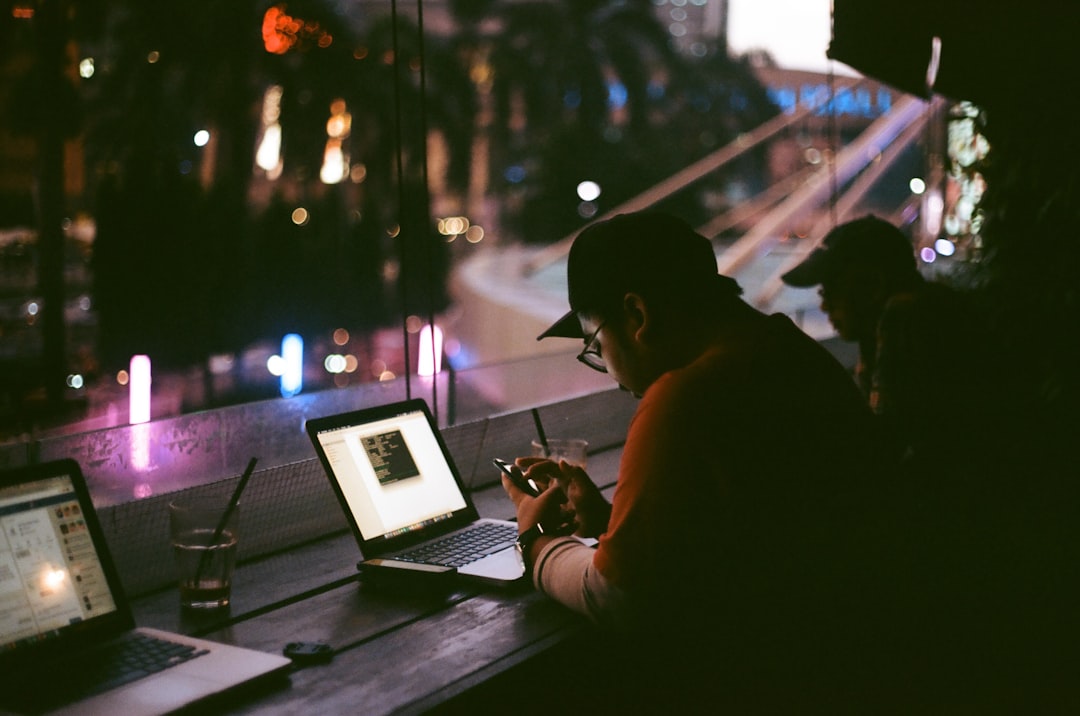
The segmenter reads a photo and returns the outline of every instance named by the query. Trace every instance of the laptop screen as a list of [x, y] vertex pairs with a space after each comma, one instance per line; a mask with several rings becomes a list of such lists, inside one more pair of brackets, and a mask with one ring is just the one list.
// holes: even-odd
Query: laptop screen
[[109, 587], [106, 573], [90, 532], [90, 527], [71, 477], [67, 475], [58, 475], [0, 487], [0, 653], [56, 639], [67, 629], [93, 618], [117, 612], [118, 607]]
[[417, 409], [369, 421], [318, 430], [315, 435], [335, 480], [364, 541], [396, 538], [448, 519], [468, 505], [428, 418], [423, 410]]

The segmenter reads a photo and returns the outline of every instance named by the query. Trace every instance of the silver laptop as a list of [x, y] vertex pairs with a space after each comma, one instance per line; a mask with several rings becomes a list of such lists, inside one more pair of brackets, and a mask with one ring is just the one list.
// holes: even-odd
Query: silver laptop
[[[453, 566], [461, 577], [495, 585], [508, 585], [520, 582], [525, 577], [525, 567], [514, 545], [517, 533], [516, 522], [481, 518], [462, 486], [461, 478], [440, 434], [427, 404], [419, 398], [306, 421], [306, 428], [352, 528], [364, 560], [395, 560], [421, 564]], [[495, 535], [487, 546], [456, 549], [454, 543], [471, 542], [477, 530]]]
[[[0, 473], [0, 709], [23, 713], [72, 713], [159, 714], [171, 712], [254, 681], [283, 674], [291, 663], [287, 658], [154, 629], [136, 628], [78, 463], [64, 459]], [[116, 669], [114, 653], [136, 647], [164, 659], [161, 664], [140, 669]]]

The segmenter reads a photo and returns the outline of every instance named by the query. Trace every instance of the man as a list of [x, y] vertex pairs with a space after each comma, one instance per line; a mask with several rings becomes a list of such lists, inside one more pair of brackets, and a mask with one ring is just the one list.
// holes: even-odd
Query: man
[[[882, 418], [901, 458], [928, 465], [971, 460], [971, 438], [980, 440], [987, 434], [985, 417], [998, 410], [1004, 398], [996, 386], [1001, 382], [992, 366], [996, 356], [986, 324], [962, 295], [943, 284], [925, 280], [918, 270], [911, 242], [898, 228], [872, 214], [834, 227], [809, 257], [782, 277], [785, 283], [798, 287], [820, 286], [821, 307], [842, 339], [857, 342], [860, 353], [855, 377], [872, 410]], [[963, 455], [955, 455], [950, 446], [963, 444]]]
[[[873, 446], [872, 415], [841, 364], [782, 315], [765, 315], [745, 303], [735, 280], [718, 274], [712, 244], [682, 221], [660, 212], [624, 214], [589, 226], [578, 235], [567, 258], [570, 312], [540, 336], [584, 340], [579, 359], [641, 397], [624, 445], [616, 490], [610, 506], [584, 471], [569, 464], [520, 458], [518, 464], [547, 488], [538, 498], [529, 497], [504, 477], [503, 485], [516, 506], [522, 553], [537, 589], [618, 633], [632, 636], [636, 658], [674, 659], [680, 673], [691, 668], [685, 656], [700, 648], [709, 671], [733, 680], [752, 674], [775, 687], [778, 680], [799, 672], [821, 687], [819, 668], [841, 653], [853, 653], [843, 621], [853, 619], [869, 596], [849, 580], [866, 562], [856, 554], [870, 543], [859, 532], [870, 513], [857, 507], [866, 485], [879, 476], [868, 467]], [[569, 519], [578, 536], [599, 538], [596, 550], [559, 531]]]

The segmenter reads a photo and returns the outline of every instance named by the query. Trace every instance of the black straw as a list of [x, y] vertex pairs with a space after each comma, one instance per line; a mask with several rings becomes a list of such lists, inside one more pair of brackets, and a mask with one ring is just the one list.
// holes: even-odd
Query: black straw
[[546, 457], [550, 456], [551, 452], [550, 448], [541, 420], [538, 409], [534, 407], [531, 411], [540, 442], [544, 449], [544, 456]]
[[[257, 457], [252, 457], [243, 473], [215, 530], [209, 546], [214, 547], [218, 544], [230, 517], [237, 507], [241, 494], [253, 472], [257, 461]], [[200, 582], [201, 574], [210, 555], [210, 551], [206, 550], [200, 560], [194, 579], [196, 586]]]

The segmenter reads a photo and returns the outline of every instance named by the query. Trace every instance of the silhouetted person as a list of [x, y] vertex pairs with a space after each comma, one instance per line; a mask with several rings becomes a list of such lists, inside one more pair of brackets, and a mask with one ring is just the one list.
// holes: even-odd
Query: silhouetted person
[[896, 227], [876, 217], [868, 216], [835, 227], [805, 261], [782, 277], [786, 283], [806, 287], [820, 284], [821, 305], [841, 337], [859, 344], [858, 383], [899, 449], [901, 470], [897, 488], [889, 492], [901, 549], [892, 569], [909, 571], [910, 579], [898, 583], [898, 592], [912, 608], [912, 630], [925, 640], [925, 649], [913, 661], [937, 696], [968, 706], [1013, 697], [1006, 710], [1057, 691], [1062, 643], [1075, 642], [1072, 607], [1064, 608], [1065, 581], [1080, 585], [1068, 537], [1055, 500], [1055, 485], [1046, 482], [1038, 455], [1029, 454], [1024, 414], [1010, 387], [1013, 383], [996, 337], [966, 294], [925, 278], [918, 272], [911, 242]]
[[999, 389], [1001, 377], [995, 365], [999, 357], [986, 322], [966, 296], [942, 283], [926, 280], [918, 270], [911, 242], [898, 228], [880, 218], [870, 215], [836, 226], [806, 260], [782, 276], [785, 283], [799, 287], [820, 286], [821, 306], [841, 338], [858, 343], [859, 357], [854, 377], [873, 411], [878, 414], [895, 443], [898, 457], [930, 469], [949, 469], [978, 463], [993, 446], [986, 433], [996, 427], [990, 416], [1000, 414], [1005, 396]]

